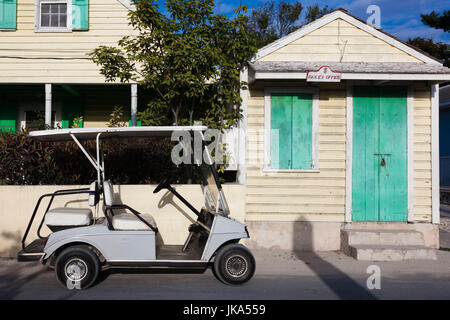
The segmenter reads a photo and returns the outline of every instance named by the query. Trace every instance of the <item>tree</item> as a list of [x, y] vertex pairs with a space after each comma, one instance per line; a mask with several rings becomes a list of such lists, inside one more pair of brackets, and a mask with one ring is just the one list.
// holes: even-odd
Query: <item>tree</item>
[[241, 116], [239, 89], [245, 84], [240, 82], [239, 71], [247, 60], [257, 51], [253, 38], [247, 32], [247, 19], [245, 14], [247, 7], [243, 6], [235, 10], [234, 19], [214, 14], [214, 0], [165, 0], [167, 14], [161, 13], [155, 0], [136, 2], [136, 10], [128, 12], [130, 24], [137, 33], [135, 36], [124, 36], [115, 47], [101, 46], [95, 49], [90, 55], [92, 60], [100, 66], [100, 71], [108, 81], [135, 82], [155, 93], [154, 97], [148, 104], [148, 112], [140, 115], [151, 123], [172, 119], [174, 125], [190, 123], [197, 119], [210, 127], [222, 128], [232, 126]]
[[310, 23], [319, 18], [333, 11], [334, 10], [330, 8], [329, 9], [327, 5], [321, 9], [319, 7], [317, 3], [316, 5], [314, 5], [307, 7], [307, 11], [305, 19], [306, 24]]
[[422, 23], [423, 23], [428, 26], [432, 27], [436, 29], [442, 29], [446, 32], [449, 32], [450, 28], [450, 10], [444, 10], [442, 14], [442, 15], [433, 10], [431, 13], [427, 14], [421, 14]]
[[426, 39], [419, 37], [411, 39], [411, 38], [406, 42], [426, 52], [436, 58], [440, 60], [445, 66], [450, 67], [450, 45], [440, 42], [435, 42], [430, 38]]
[[321, 9], [317, 4], [306, 7], [306, 14], [303, 20], [301, 18], [303, 10], [304, 9], [300, 1], [289, 3], [285, 0], [283, 0], [276, 2], [272, 0], [252, 10], [248, 24], [250, 31], [255, 39], [258, 48], [262, 47], [296, 30], [302, 26], [315, 20], [328, 13], [332, 12], [333, 10], [327, 6]]

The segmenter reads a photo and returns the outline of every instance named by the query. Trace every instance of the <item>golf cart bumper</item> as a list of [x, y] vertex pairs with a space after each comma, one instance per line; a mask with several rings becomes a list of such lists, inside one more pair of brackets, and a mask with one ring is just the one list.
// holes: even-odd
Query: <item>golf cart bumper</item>
[[44, 256], [45, 239], [39, 239], [35, 240], [18, 253], [17, 258], [18, 262], [31, 261], [36, 261], [41, 260]]

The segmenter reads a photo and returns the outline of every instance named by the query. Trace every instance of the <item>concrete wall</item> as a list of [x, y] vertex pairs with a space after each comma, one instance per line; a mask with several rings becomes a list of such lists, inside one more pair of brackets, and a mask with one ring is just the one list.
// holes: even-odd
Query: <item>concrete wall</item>
[[[163, 240], [165, 244], [183, 244], [188, 235], [188, 226], [195, 221], [195, 216], [188, 208], [166, 191], [162, 190], [157, 194], [153, 194], [154, 185], [123, 185], [114, 187], [117, 200], [134, 208], [140, 212], [152, 214], [156, 221]], [[2, 205], [0, 209], [0, 257], [14, 257], [20, 249], [20, 242], [37, 201], [41, 195], [63, 189], [83, 187], [85, 186], [0, 186], [0, 196]], [[245, 195], [244, 186], [235, 184], [226, 184], [223, 188], [229, 204], [232, 217], [242, 222], [245, 218]], [[189, 201], [195, 207], [200, 209], [203, 203], [203, 194], [200, 185], [175, 185], [177, 191]], [[56, 198], [52, 207], [62, 206], [77, 207], [87, 207], [87, 195], [75, 195]], [[31, 231], [28, 239], [28, 243], [36, 238], [36, 231], [49, 200], [42, 202], [40, 211], [34, 223], [34, 227]], [[103, 215], [100, 205], [97, 211], [98, 217]], [[50, 232], [45, 226], [43, 229], [45, 233]]]

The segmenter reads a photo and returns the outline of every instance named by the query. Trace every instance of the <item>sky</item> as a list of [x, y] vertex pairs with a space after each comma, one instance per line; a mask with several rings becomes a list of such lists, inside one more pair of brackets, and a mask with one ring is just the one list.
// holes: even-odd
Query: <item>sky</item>
[[[431, 38], [435, 41], [450, 43], [450, 33], [435, 29], [424, 25], [421, 21], [420, 14], [434, 11], [441, 12], [445, 9], [450, 9], [450, 0], [324, 0], [300, 0], [304, 8], [311, 5], [319, 4], [320, 8], [326, 5], [332, 9], [342, 8], [346, 9], [349, 13], [365, 21], [368, 19], [370, 14], [366, 13], [368, 5], [379, 5], [381, 12], [381, 29], [405, 41], [412, 37], [418, 37]], [[231, 15], [234, 9], [241, 4], [248, 6], [250, 10], [267, 1], [255, 0], [215, 0], [221, 14]], [[289, 2], [295, 2], [291, 0], [286, 0]]]

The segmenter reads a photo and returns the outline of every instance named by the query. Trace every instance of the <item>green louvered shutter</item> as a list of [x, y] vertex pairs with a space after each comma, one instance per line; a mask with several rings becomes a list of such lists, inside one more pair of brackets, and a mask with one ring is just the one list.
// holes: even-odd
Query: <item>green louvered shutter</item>
[[17, 6], [17, 0], [0, 0], [0, 29], [16, 29]]
[[[73, 126], [73, 122], [74, 118], [81, 117], [83, 116], [84, 112], [84, 108], [82, 104], [78, 102], [64, 102], [62, 106], [62, 128], [70, 128]], [[79, 125], [79, 127], [83, 127], [83, 121], [81, 121]]]
[[18, 110], [17, 108], [17, 104], [13, 103], [6, 102], [2, 102], [0, 106], [0, 131], [10, 131], [15, 132], [16, 130], [16, 123]]
[[72, 0], [72, 30], [88, 30], [89, 28], [89, 0]]
[[312, 94], [278, 94], [274, 93], [271, 97], [270, 160], [270, 168], [275, 169], [312, 169], [313, 165], [312, 152]]
[[293, 96], [292, 115], [292, 169], [311, 169], [313, 165], [312, 160], [312, 94], [297, 94]]

